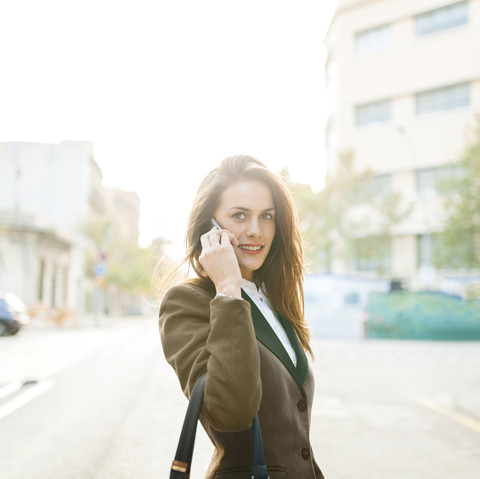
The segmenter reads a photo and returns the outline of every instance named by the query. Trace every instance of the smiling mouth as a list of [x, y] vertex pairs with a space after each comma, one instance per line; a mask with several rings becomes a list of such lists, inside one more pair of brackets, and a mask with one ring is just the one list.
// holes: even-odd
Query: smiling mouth
[[264, 247], [259, 245], [255, 246], [239, 245], [241, 246], [237, 246], [241, 249], [247, 251], [255, 252], [259, 251]]

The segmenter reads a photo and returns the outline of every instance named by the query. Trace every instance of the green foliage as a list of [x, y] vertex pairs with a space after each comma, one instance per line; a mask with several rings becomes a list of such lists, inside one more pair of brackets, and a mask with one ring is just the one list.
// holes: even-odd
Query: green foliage
[[[401, 207], [399, 194], [391, 192], [380, 194], [375, 190], [372, 173], [368, 171], [355, 171], [353, 167], [353, 152], [346, 152], [341, 156], [339, 166], [334, 174], [327, 176], [324, 188], [316, 193], [307, 185], [290, 182], [289, 186], [296, 201], [300, 224], [304, 239], [306, 263], [311, 271], [331, 270], [334, 258], [342, 257], [350, 265], [360, 261], [364, 263], [375, 264], [374, 268], [380, 273], [385, 273], [388, 268], [387, 260], [390, 250], [391, 227], [403, 219], [411, 210]], [[362, 214], [355, 213], [357, 207], [362, 207]]]
[[104, 285], [115, 285], [119, 290], [150, 295], [154, 290], [152, 282], [152, 275], [157, 262], [161, 258], [165, 256], [165, 251], [168, 241], [160, 237], [154, 239], [149, 247], [143, 248], [139, 246], [137, 242], [121, 234], [115, 222], [105, 218], [96, 218], [89, 221], [85, 226], [85, 234], [90, 240], [90, 247], [88, 248], [86, 261], [87, 275], [93, 278], [96, 263], [104, 262], [107, 270]]
[[444, 231], [436, 235], [437, 243], [434, 260], [437, 267], [448, 267], [474, 269], [480, 268], [480, 118], [475, 129], [473, 139], [464, 152], [457, 164], [463, 169], [463, 174], [441, 182], [439, 186], [445, 197], [445, 207], [447, 218]]
[[107, 267], [106, 284], [114, 284], [120, 289], [124, 291], [132, 291], [146, 293], [152, 290], [151, 283], [152, 259], [153, 257], [151, 248], [141, 248], [137, 245], [129, 242], [115, 244], [115, 249], [111, 253], [114, 258], [108, 258], [107, 263]]
[[152, 275], [158, 260], [162, 257], [165, 259], [165, 248], [168, 243], [165, 239], [159, 237], [153, 240], [150, 246], [143, 248], [132, 242], [124, 241], [112, 242], [107, 260], [107, 268], [106, 283], [115, 285], [122, 290], [150, 295], [154, 292], [154, 286], [152, 280]]
[[354, 240], [356, 267], [357, 270], [364, 270], [375, 271], [380, 274], [386, 274], [389, 270], [391, 251], [391, 237], [387, 234], [381, 235], [377, 234], [373, 234]]

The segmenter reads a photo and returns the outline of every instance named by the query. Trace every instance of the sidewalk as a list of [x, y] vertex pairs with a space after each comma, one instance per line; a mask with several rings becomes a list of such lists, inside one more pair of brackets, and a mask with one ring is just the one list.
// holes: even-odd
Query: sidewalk
[[45, 317], [36, 317], [31, 319], [29, 324], [25, 325], [19, 333], [20, 335], [22, 330], [27, 331], [42, 330], [46, 329], [55, 330], [65, 330], [107, 328], [120, 328], [130, 324], [137, 324], [141, 321], [157, 321], [156, 316], [156, 311], [150, 315], [109, 316], [101, 315], [97, 317], [92, 314], [85, 314], [78, 318], [73, 318], [60, 324], [51, 318]]

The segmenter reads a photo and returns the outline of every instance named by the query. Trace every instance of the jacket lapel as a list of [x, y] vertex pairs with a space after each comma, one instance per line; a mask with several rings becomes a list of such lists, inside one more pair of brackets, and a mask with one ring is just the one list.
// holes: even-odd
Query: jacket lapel
[[306, 356], [295, 332], [289, 321], [279, 315], [277, 315], [281, 323], [284, 328], [297, 357], [297, 365], [295, 366], [282, 344], [277, 335], [256, 305], [252, 299], [242, 290], [242, 297], [250, 303], [253, 323], [257, 340], [258, 340], [265, 346], [282, 362], [298, 385], [303, 391], [303, 385], [308, 373], [308, 362]]

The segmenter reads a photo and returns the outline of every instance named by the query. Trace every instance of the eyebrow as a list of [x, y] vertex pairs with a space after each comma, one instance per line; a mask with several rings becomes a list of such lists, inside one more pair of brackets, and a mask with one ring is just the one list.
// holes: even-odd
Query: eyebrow
[[[229, 211], [234, 209], [242, 211], [249, 212], [252, 210], [250, 209], [245, 207], [239, 206], [234, 206], [229, 209]], [[262, 210], [263, 213], [271, 211], [276, 209], [273, 207], [272, 207]]]

